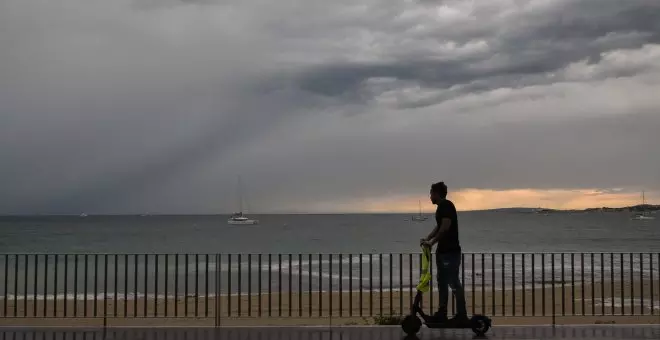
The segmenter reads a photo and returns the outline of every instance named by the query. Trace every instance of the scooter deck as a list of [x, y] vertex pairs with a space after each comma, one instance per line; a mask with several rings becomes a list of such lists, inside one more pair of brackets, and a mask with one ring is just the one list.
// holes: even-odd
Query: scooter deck
[[480, 315], [475, 315], [470, 318], [460, 322], [450, 319], [444, 322], [439, 322], [435, 320], [433, 316], [422, 314], [421, 315], [425, 325], [429, 328], [447, 328], [460, 329], [473, 328], [475, 325], [474, 318], [484, 318], [490, 327], [490, 318]]
[[450, 319], [443, 322], [439, 322], [436, 318], [434, 321], [434, 317], [422, 314], [422, 319], [424, 320], [424, 324], [429, 328], [452, 328], [459, 329], [468, 328], [472, 328], [474, 325], [470, 318], [462, 322], [458, 322]]
[[473, 325], [470, 323], [463, 323], [459, 324], [450, 322], [445, 322], [447, 323], [425, 323], [425, 325], [429, 328], [436, 328], [457, 329], [465, 329], [472, 328]]

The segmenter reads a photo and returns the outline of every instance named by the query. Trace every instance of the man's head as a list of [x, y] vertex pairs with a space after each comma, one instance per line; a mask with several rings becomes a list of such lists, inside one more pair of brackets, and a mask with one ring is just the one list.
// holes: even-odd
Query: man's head
[[430, 197], [432, 204], [436, 204], [442, 200], [446, 199], [447, 195], [447, 186], [443, 183], [445, 182], [439, 182], [432, 184], [430, 191]]

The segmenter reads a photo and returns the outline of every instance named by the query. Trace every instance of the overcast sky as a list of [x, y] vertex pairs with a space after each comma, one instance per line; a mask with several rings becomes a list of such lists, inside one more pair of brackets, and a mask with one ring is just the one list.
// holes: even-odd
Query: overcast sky
[[220, 213], [237, 210], [237, 174], [242, 176], [250, 212], [416, 211], [418, 198], [426, 201], [431, 182], [445, 180], [460, 210], [513, 206], [580, 207], [639, 203], [641, 190], [647, 190], [647, 199], [660, 201], [660, 2], [656, 0], [497, 0], [481, 1], [459, 0], [241, 0], [1, 0], [0, 9], [0, 213]]

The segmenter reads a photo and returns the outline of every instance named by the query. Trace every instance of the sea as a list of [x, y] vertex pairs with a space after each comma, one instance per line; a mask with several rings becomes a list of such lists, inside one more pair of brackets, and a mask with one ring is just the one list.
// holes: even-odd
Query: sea
[[[126, 299], [194, 294], [200, 296], [273, 292], [348, 290], [408, 290], [416, 285], [421, 261], [419, 240], [436, 226], [432, 216], [425, 222], [413, 222], [408, 214], [353, 214], [299, 215], [254, 215], [261, 223], [257, 225], [227, 225], [227, 216], [216, 215], [196, 216], [64, 216], [0, 217], [0, 299], [54, 299], [111, 296]], [[478, 289], [507, 289], [533, 284], [542, 285], [634, 278], [660, 280], [660, 220], [631, 221], [629, 213], [557, 213], [543, 214], [499, 211], [459, 212], [460, 240], [464, 252], [461, 273], [464, 285]]]

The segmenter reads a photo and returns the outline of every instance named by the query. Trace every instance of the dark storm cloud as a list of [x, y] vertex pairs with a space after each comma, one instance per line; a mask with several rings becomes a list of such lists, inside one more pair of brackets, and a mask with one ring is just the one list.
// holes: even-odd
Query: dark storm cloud
[[[545, 11], [531, 15], [516, 17], [510, 26], [498, 21], [474, 24], [482, 26], [477, 35], [460, 27], [452, 31], [438, 31], [431, 33], [441, 39], [450, 39], [460, 44], [470, 43], [474, 39], [480, 39], [488, 45], [487, 51], [457, 60], [399, 60], [387, 63], [345, 63], [323, 66], [306, 71], [298, 80], [300, 88], [316, 93], [329, 96], [347, 95], [353, 99], [366, 100], [365, 96], [354, 97], [366, 79], [384, 77], [415, 82], [422, 86], [443, 89], [459, 85], [466, 85], [459, 91], [453, 91], [453, 96], [442, 96], [437, 100], [406, 105], [405, 108], [431, 105], [467, 93], [480, 92], [502, 87], [523, 87], [535, 84], [548, 84], [562, 79], [548, 79], [545, 75], [559, 70], [571, 63], [587, 59], [590, 63], [598, 63], [602, 54], [612, 50], [638, 48], [646, 44], [660, 42], [660, 4], [656, 1], [637, 1], [600, 0], [596, 1], [559, 1], [557, 6]], [[646, 70], [637, 69], [611, 76], [631, 76]], [[482, 15], [487, 18], [488, 12]], [[464, 31], [469, 33], [461, 36]]]
[[12, 0], [0, 2], [0, 175], [0, 213], [117, 212], [209, 212], [234, 210], [236, 174], [244, 175], [253, 207], [263, 211], [289, 209], [303, 210], [321, 195], [325, 201], [425, 192], [428, 182], [442, 176], [455, 188], [647, 187], [657, 189], [658, 157], [635, 158], [635, 154], [653, 154], [657, 142], [659, 71], [660, 8], [656, 1], [422, 1], [259, 1], [240, 2], [205, 0], [74, 1]]

